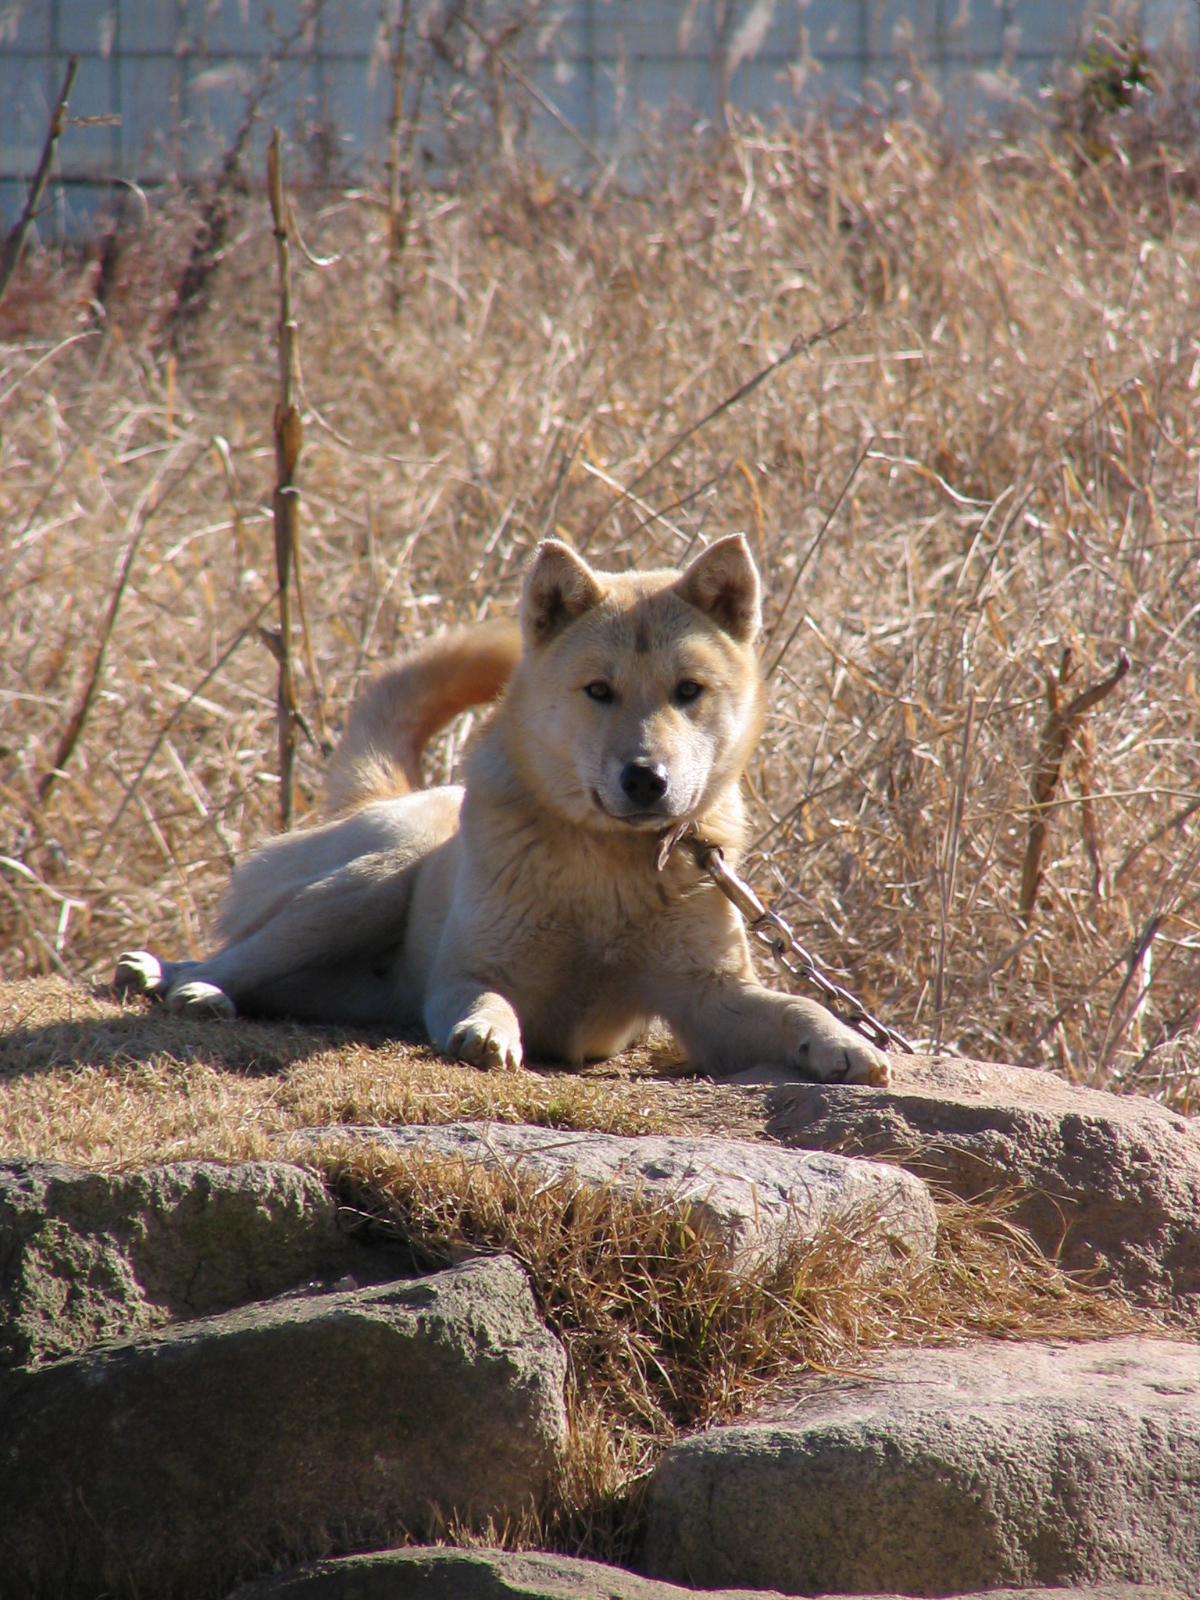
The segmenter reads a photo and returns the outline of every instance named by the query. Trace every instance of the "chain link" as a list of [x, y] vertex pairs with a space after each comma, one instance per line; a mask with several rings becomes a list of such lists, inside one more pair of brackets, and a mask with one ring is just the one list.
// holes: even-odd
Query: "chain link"
[[657, 865], [661, 872], [677, 846], [685, 844], [699, 868], [708, 873], [716, 885], [745, 919], [750, 933], [772, 953], [783, 968], [817, 992], [823, 1000], [840, 1018], [882, 1050], [893, 1048], [913, 1055], [913, 1045], [900, 1033], [873, 1016], [853, 993], [836, 982], [795, 936], [785, 919], [765, 906], [752, 887], [727, 866], [721, 846], [702, 838], [695, 822], [687, 822], [666, 833], [660, 846]]

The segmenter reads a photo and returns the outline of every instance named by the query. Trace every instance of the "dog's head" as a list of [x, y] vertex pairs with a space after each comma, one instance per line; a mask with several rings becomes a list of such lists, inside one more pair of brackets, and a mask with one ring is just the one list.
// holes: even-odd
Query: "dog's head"
[[682, 571], [617, 574], [597, 573], [565, 544], [547, 540], [538, 547], [526, 579], [520, 611], [526, 651], [510, 692], [509, 745], [520, 769], [542, 798], [579, 825], [600, 829], [661, 831], [675, 821], [703, 812], [742, 772], [761, 730], [764, 691], [754, 645], [761, 621], [759, 578], [744, 537], [737, 534], [714, 543]]

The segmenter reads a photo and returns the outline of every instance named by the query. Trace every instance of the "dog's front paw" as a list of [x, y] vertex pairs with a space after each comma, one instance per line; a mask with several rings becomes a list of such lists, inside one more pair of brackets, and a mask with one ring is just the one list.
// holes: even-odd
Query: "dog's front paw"
[[490, 1021], [482, 1017], [473, 1017], [465, 1020], [456, 1027], [447, 1041], [445, 1054], [484, 1070], [518, 1070], [522, 1066], [523, 1054], [519, 1033], [513, 1033], [501, 1023]]
[[235, 1004], [225, 992], [215, 985], [203, 981], [193, 980], [176, 984], [170, 990], [167, 997], [168, 1010], [174, 1015], [190, 1019], [231, 1018], [236, 1016]]
[[113, 988], [119, 994], [140, 994], [152, 996], [161, 996], [165, 981], [163, 966], [157, 957], [147, 951], [139, 950], [122, 953], [118, 959], [113, 980]]
[[798, 1001], [789, 1010], [789, 1025], [796, 1064], [807, 1077], [823, 1082], [858, 1084], [885, 1087], [891, 1081], [888, 1057], [858, 1032], [815, 1003]]

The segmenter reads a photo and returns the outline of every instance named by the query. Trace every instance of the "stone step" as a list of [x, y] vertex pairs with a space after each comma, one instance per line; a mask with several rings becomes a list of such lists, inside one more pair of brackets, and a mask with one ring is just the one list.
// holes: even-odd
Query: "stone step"
[[691, 1206], [699, 1222], [721, 1236], [732, 1258], [751, 1260], [776, 1253], [791, 1240], [810, 1240], [831, 1224], [850, 1226], [877, 1252], [932, 1257], [938, 1225], [931, 1197], [923, 1182], [898, 1166], [822, 1153], [798, 1153], [767, 1144], [707, 1137], [626, 1136], [497, 1123], [465, 1122], [436, 1126], [330, 1128], [310, 1131], [305, 1137], [368, 1140], [403, 1154], [423, 1153], [526, 1174], [540, 1182], [570, 1180], [598, 1187], [608, 1185], [624, 1196]]
[[365, 1277], [359, 1256], [337, 1229], [337, 1208], [318, 1177], [286, 1162], [257, 1162], [226, 1166], [211, 1162], [178, 1163], [131, 1173], [92, 1173], [52, 1163], [10, 1160], [0, 1164], [0, 1368], [41, 1362], [81, 1352], [106, 1339], [129, 1336], [178, 1318], [202, 1316], [275, 1295], [313, 1279], [353, 1270]]
[[524, 1270], [504, 1256], [480, 1259], [425, 1278], [355, 1291], [286, 1297], [189, 1323], [36, 1370], [11, 1371], [0, 1382], [0, 1536], [5, 1594], [93, 1600], [97, 1594], [218, 1594], [277, 1555], [299, 1555], [323, 1544], [378, 1545], [430, 1529], [434, 1515], [503, 1520], [528, 1510], [542, 1495], [566, 1438], [565, 1353], [540, 1320]]
[[997, 1344], [895, 1353], [859, 1380], [804, 1379], [752, 1421], [691, 1437], [668, 1450], [650, 1480], [645, 1570], [656, 1577], [705, 1587], [740, 1585], [800, 1594], [894, 1591], [915, 1595], [951, 1594], [1003, 1585], [1062, 1585], [1121, 1580], [1165, 1585], [1200, 1596], [1200, 1346], [1163, 1339], [1134, 1337], [1076, 1345]]
[[1138, 1301], [1200, 1323], [1200, 1119], [1186, 1119], [1147, 1099], [1072, 1086], [1051, 1074], [995, 1064], [927, 1058], [894, 1058], [892, 1084], [886, 1089], [835, 1084], [775, 1089], [767, 1132], [789, 1147], [899, 1158], [908, 1168], [969, 1199], [1006, 1187], [1022, 1192], [1015, 1216], [1046, 1254], [1056, 1255], [1067, 1270], [1092, 1273]]
[[[229, 1600], [570, 1600], [686, 1600], [698, 1592], [596, 1562], [561, 1555], [481, 1549], [407, 1548], [320, 1562], [239, 1588]], [[1112, 1583], [1089, 1589], [1008, 1589], [959, 1598], [963, 1600], [1177, 1600], [1178, 1591]], [[702, 1600], [773, 1600], [768, 1591], [706, 1590]], [[890, 1600], [894, 1597], [874, 1596], [858, 1600]]]

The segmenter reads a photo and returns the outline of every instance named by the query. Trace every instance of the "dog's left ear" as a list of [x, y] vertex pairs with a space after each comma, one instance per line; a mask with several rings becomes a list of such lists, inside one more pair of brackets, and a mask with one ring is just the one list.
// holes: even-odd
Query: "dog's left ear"
[[737, 534], [720, 539], [704, 551], [687, 567], [675, 587], [682, 598], [705, 614], [740, 643], [751, 643], [761, 627], [760, 580], [745, 537]]
[[567, 545], [559, 540], [547, 539], [539, 544], [527, 574], [521, 600], [521, 624], [527, 643], [532, 649], [545, 644], [571, 622], [598, 604], [604, 597], [604, 589], [589, 565]]

